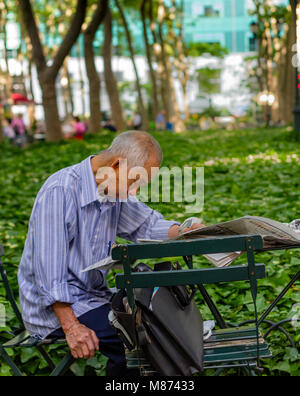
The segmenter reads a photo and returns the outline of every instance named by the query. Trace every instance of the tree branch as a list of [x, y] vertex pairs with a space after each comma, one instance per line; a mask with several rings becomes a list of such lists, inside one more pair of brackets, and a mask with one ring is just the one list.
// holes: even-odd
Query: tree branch
[[108, 7], [109, 0], [98, 0], [98, 5], [96, 10], [93, 16], [92, 20], [87, 28], [84, 33], [85, 36], [90, 36], [94, 37], [100, 25], [103, 21], [106, 15], [106, 14]]
[[43, 71], [46, 67], [46, 61], [44, 53], [37, 26], [30, 0], [18, 0], [20, 8], [23, 21], [26, 28], [31, 41], [32, 46], [33, 50], [33, 57], [38, 70], [39, 71]]
[[80, 35], [81, 29], [85, 19], [87, 6], [87, 0], [78, 0], [77, 5], [76, 12], [70, 27], [54, 59], [52, 66], [49, 68], [47, 73], [50, 77], [54, 78], [57, 76], [58, 72], [62, 65], [66, 57], [70, 52], [79, 35]]

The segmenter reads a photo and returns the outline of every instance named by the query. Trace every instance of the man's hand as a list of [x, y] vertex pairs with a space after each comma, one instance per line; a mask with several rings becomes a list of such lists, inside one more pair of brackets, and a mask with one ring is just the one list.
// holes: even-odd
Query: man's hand
[[95, 357], [95, 351], [99, 351], [99, 341], [94, 331], [90, 330], [85, 326], [79, 323], [73, 326], [68, 330], [65, 331], [66, 336], [66, 340], [71, 351], [72, 355], [76, 360], [80, 358], [88, 360]]
[[76, 359], [82, 358], [85, 359], [93, 358], [95, 354], [95, 351], [99, 351], [99, 340], [96, 335], [95, 332], [80, 323], [76, 317], [72, 308], [69, 304], [68, 304], [58, 302], [53, 305], [53, 309], [60, 322], [62, 326], [62, 329], [66, 336], [66, 340], [73, 356]]
[[181, 233], [183, 234], [190, 231], [198, 229], [201, 229], [206, 227], [205, 225], [198, 223], [196, 223], [191, 226], [191, 227], [183, 229]]
[[191, 227], [183, 229], [184, 230], [180, 231], [180, 226], [176, 225], [174, 225], [170, 228], [169, 233], [169, 239], [173, 239], [177, 237], [181, 234], [197, 229], [205, 228], [206, 226], [202, 224], [198, 223], [196, 223], [191, 226]]

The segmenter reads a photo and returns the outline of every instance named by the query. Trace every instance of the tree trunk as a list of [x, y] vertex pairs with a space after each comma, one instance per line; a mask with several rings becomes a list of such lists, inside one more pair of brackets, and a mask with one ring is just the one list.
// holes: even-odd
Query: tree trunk
[[30, 0], [18, 0], [18, 3], [22, 18], [22, 22], [24, 25], [30, 38], [33, 52], [33, 59], [36, 65], [43, 96], [43, 103], [45, 115], [46, 131], [47, 140], [54, 142], [61, 140], [63, 137], [58, 111], [55, 84], [56, 79], [65, 59], [76, 42], [81, 32], [81, 29], [85, 19], [87, 4], [87, 0], [77, 0], [75, 14], [68, 30], [50, 66], [47, 63], [33, 9]]
[[89, 88], [90, 110], [90, 115], [89, 132], [94, 133], [98, 132], [100, 130], [102, 117], [101, 112], [100, 93], [101, 87], [101, 83], [99, 75], [96, 69], [94, 56], [93, 43], [93, 38], [89, 35], [85, 35], [84, 39], [85, 57], [85, 61], [87, 74], [89, 82]]
[[146, 52], [148, 63], [150, 73], [150, 77], [152, 82], [152, 89], [153, 107], [153, 111], [154, 121], [156, 120], [157, 116], [159, 113], [159, 104], [158, 93], [157, 82], [156, 73], [153, 67], [152, 62], [152, 54], [151, 47], [149, 41], [147, 29], [146, 16], [146, 10], [147, 0], [143, 0], [141, 8], [141, 16], [143, 24], [144, 40], [145, 42]]
[[[185, 119], [188, 120], [190, 115], [189, 110], [187, 92], [187, 88], [190, 75], [189, 71], [190, 67], [188, 56], [188, 51], [185, 45], [184, 36], [183, 26], [184, 20], [183, 21], [184, 6], [182, 0], [179, 11], [181, 13], [182, 17], [181, 16], [176, 25], [177, 25], [178, 33], [174, 28], [174, 24], [170, 22], [170, 34], [174, 44], [175, 54], [174, 65], [177, 70], [178, 74], [178, 78], [181, 84], [183, 94], [184, 102], [184, 109]], [[175, 10], [177, 6], [176, 0], [172, 0], [172, 5]]]
[[73, 95], [72, 82], [71, 77], [69, 71], [68, 62], [68, 58], [65, 63], [65, 74], [68, 82], [67, 89], [69, 98], [69, 102], [71, 107], [71, 115], [75, 114], [74, 113], [74, 102]]
[[86, 30], [84, 36], [84, 41], [85, 61], [87, 74], [89, 82], [90, 113], [90, 118], [89, 131], [93, 133], [98, 132], [101, 127], [102, 116], [101, 111], [101, 104], [100, 100], [101, 88], [101, 80], [96, 68], [93, 44], [95, 37], [95, 35], [100, 25], [103, 21], [107, 12], [108, 0], [98, 0], [98, 5], [92, 20], [90, 24]]
[[288, 123], [293, 121], [293, 112], [295, 104], [295, 98], [296, 94], [295, 87], [295, 76], [296, 72], [293, 63], [293, 58], [295, 54], [292, 50], [293, 45], [295, 44], [297, 40], [295, 15], [296, 3], [294, 0], [290, 0], [291, 5], [292, 9], [290, 20], [287, 26], [287, 32], [286, 39], [282, 46], [282, 49], [279, 60], [279, 105], [281, 120], [282, 120]]
[[104, 72], [106, 88], [109, 98], [113, 122], [118, 130], [125, 130], [125, 122], [123, 116], [123, 112], [120, 100], [118, 88], [112, 68], [112, 17], [111, 12], [109, 9], [105, 18], [104, 29], [105, 34], [103, 50], [104, 68]]
[[141, 115], [142, 119], [142, 127], [145, 131], [149, 129], [149, 123], [147, 111], [145, 107], [142, 92], [142, 88], [135, 60], [135, 55], [133, 45], [132, 38], [126, 18], [122, 7], [119, 1], [120, 0], [115, 0], [117, 7], [118, 7], [125, 30], [126, 35], [131, 59], [133, 66], [136, 78], [136, 85], [138, 96], [139, 111]]
[[46, 140], [52, 142], [56, 142], [62, 139], [61, 125], [58, 111], [57, 100], [57, 96], [56, 92], [55, 81], [49, 81], [49, 79], [44, 83], [40, 78], [40, 83], [42, 91], [45, 118], [46, 130]]
[[157, 74], [158, 78], [158, 83], [162, 101], [163, 107], [166, 114], [166, 120], [170, 122], [170, 103], [168, 93], [167, 79], [165, 74], [165, 70], [162, 58], [162, 48], [159, 42], [158, 36], [156, 32], [156, 24], [154, 16], [154, 9], [153, 0], [149, 0], [149, 8], [150, 28], [152, 35], [154, 43], [154, 52], [158, 66], [158, 70]]
[[184, 112], [186, 121], [188, 121], [190, 116], [189, 104], [188, 100], [187, 91], [187, 84], [184, 88], [183, 86], [183, 90], [184, 106]]
[[159, 19], [158, 24], [158, 35], [160, 43], [161, 51], [161, 63], [160, 67], [161, 69], [162, 91], [164, 98], [164, 103], [166, 108], [166, 112], [168, 121], [173, 121], [174, 111], [172, 99], [171, 77], [170, 73], [168, 56], [165, 49], [165, 41], [163, 33], [163, 20]]
[[29, 86], [31, 98], [34, 102], [35, 100], [33, 85], [32, 70], [33, 67], [32, 60], [33, 59], [29, 58], [28, 71], [29, 82]]
[[85, 89], [84, 78], [82, 67], [82, 61], [80, 44], [77, 41], [76, 46], [76, 51], [78, 62], [79, 73], [80, 83], [81, 99], [82, 111], [82, 115], [85, 115], [86, 113], [85, 93]]

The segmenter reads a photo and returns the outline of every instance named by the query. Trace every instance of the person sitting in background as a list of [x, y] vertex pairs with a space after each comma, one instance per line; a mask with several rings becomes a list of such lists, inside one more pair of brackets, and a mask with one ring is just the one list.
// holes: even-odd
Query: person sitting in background
[[16, 136], [24, 136], [26, 130], [22, 115], [20, 114], [13, 118], [11, 125], [15, 132]]
[[34, 140], [37, 141], [44, 141], [46, 138], [46, 128], [45, 121], [43, 120], [38, 120], [36, 124], [36, 128], [34, 136]]
[[22, 114], [20, 114], [13, 118], [11, 125], [14, 130], [16, 137], [15, 141], [18, 147], [23, 147], [23, 146], [26, 142], [26, 129], [25, 124], [23, 120]]
[[134, 117], [133, 122], [133, 126], [134, 130], [140, 130], [142, 126], [142, 118], [140, 114], [138, 112]]
[[111, 119], [107, 119], [107, 121], [105, 123], [103, 128], [106, 130], [108, 130], [112, 132], [117, 132], [117, 128], [113, 125], [113, 123]]
[[82, 140], [84, 139], [84, 135], [86, 132], [86, 125], [82, 122], [78, 116], [74, 117], [74, 130], [75, 134], [74, 135], [74, 139], [78, 140]]
[[8, 119], [8, 118], [4, 120], [3, 125], [3, 133], [4, 137], [8, 138], [11, 143], [13, 143], [15, 139], [16, 135], [14, 130], [11, 124], [11, 119]]
[[74, 137], [75, 131], [75, 130], [72, 119], [70, 117], [65, 120], [66, 121], [62, 124], [62, 128], [63, 134], [65, 139], [70, 139]]
[[157, 116], [156, 121], [156, 129], [159, 130], [165, 130], [166, 128], [166, 119], [165, 115], [166, 115], [165, 111], [161, 111]]

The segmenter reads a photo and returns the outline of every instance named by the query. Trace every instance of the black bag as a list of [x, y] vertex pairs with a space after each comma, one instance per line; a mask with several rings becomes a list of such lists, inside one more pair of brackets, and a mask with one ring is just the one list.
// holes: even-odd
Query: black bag
[[[128, 342], [128, 337], [118, 332], [127, 348], [131, 350], [141, 348], [149, 362], [156, 371], [167, 376], [190, 376], [201, 371], [203, 367], [203, 322], [202, 317], [193, 299], [196, 289], [183, 286], [175, 287], [145, 288], [134, 290], [136, 305], [134, 315], [126, 313], [123, 302], [126, 293], [123, 289], [113, 297], [112, 304], [112, 310], [130, 337], [132, 342]], [[179, 264], [174, 268], [170, 262], [155, 264], [154, 271], [181, 270]], [[140, 263], [134, 270], [138, 272], [153, 271], [147, 265]]]

